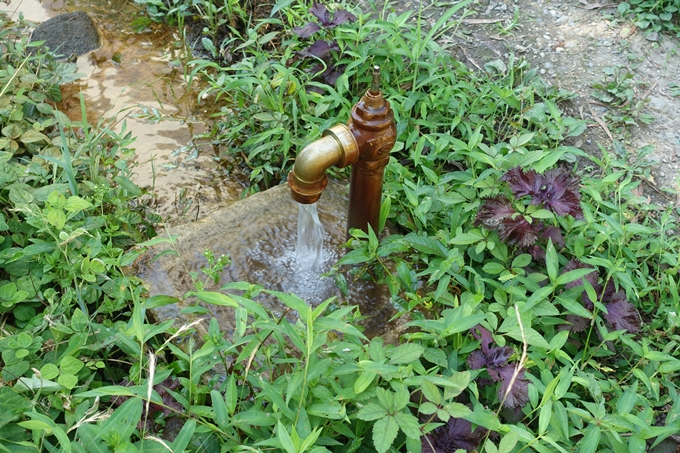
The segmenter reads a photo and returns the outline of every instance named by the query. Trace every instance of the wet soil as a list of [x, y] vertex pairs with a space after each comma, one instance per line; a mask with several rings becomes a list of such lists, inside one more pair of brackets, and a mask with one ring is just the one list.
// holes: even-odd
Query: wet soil
[[[642, 189], [645, 195], [657, 202], [677, 204], [678, 177], [680, 170], [680, 94], [676, 85], [680, 80], [680, 39], [659, 33], [652, 33], [636, 27], [631, 21], [621, 19], [616, 10], [619, 2], [592, 0], [484, 0], [474, 3], [459, 28], [441, 40], [470, 69], [484, 71], [484, 64], [499, 59], [506, 62], [511, 54], [525, 59], [552, 85], [574, 92], [576, 98], [562, 105], [568, 115], [586, 120], [589, 124], [584, 134], [568, 142], [594, 155], [601, 155], [600, 145], [613, 152], [615, 140], [621, 142], [632, 161], [642, 148], [649, 145], [654, 149], [647, 157], [651, 166], [651, 176]], [[593, 85], [602, 82], [609, 68], [619, 68], [621, 74], [632, 73], [633, 100], [617, 110], [597, 97]], [[445, 10], [446, 5], [424, 2], [423, 18], [432, 25]], [[612, 114], [626, 114], [637, 123], [621, 128], [607, 118]], [[419, 2], [398, 1], [393, 4], [396, 11], [417, 10]], [[649, 125], [642, 121], [646, 115], [654, 119]]]

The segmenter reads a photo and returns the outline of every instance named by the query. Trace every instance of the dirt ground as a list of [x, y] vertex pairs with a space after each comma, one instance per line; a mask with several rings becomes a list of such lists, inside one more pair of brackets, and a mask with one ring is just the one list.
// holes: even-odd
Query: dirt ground
[[[528, 60], [550, 84], [576, 93], [577, 97], [563, 106], [569, 115], [588, 121], [588, 127], [582, 136], [572, 139], [569, 144], [599, 155], [598, 144], [613, 151], [613, 140], [621, 141], [629, 155], [634, 156], [639, 149], [651, 144], [653, 150], [647, 157], [651, 162], [651, 176], [643, 191], [657, 202], [676, 203], [680, 171], [680, 91], [676, 84], [680, 82], [680, 40], [664, 34], [652, 33], [638, 28], [629, 20], [622, 20], [616, 10], [618, 3], [601, 0], [483, 0], [474, 3], [470, 14], [465, 16], [462, 27], [442, 39], [470, 69], [483, 70], [485, 62], [500, 59], [506, 61], [511, 53]], [[628, 82], [634, 91], [634, 100], [626, 105], [630, 108], [639, 103], [635, 125], [628, 126], [623, 130], [606, 121], [610, 106], [594, 96], [593, 85], [602, 81], [608, 68], [620, 68], [620, 74], [631, 73], [634, 77]], [[424, 8], [423, 15], [432, 25], [450, 3], [439, 6], [437, 2]], [[418, 8], [418, 1], [395, 2], [394, 10], [401, 11]], [[653, 120], [649, 125], [641, 121], [646, 115]]]

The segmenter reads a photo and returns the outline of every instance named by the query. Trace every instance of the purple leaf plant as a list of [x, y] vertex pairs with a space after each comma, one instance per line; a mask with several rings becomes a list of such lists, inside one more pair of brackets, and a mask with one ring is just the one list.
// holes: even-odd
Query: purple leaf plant
[[[533, 170], [525, 171], [518, 166], [507, 172], [500, 180], [507, 182], [515, 198], [529, 197], [529, 203], [548, 209], [559, 215], [570, 215], [578, 219], [582, 218], [579, 189], [580, 178], [569, 174], [567, 169], [559, 168], [547, 171], [542, 175]], [[488, 229], [497, 231], [502, 240], [525, 249], [536, 259], [543, 259], [545, 252], [538, 242], [546, 242], [550, 238], [556, 245], [564, 245], [564, 239], [560, 230], [541, 221], [523, 215], [516, 210], [507, 196], [499, 195], [486, 200], [478, 211], [474, 225], [481, 225]]]
[[[308, 68], [309, 73], [317, 74], [326, 83], [330, 85], [334, 85], [339, 76], [345, 71], [343, 66], [334, 64], [332, 60], [333, 52], [338, 52], [340, 49], [337, 43], [332, 40], [317, 39], [309, 46], [297, 52], [295, 56], [288, 64], [298, 61], [313, 58], [316, 62]], [[320, 3], [314, 3], [309, 11], [317, 20], [317, 22], [310, 22], [301, 27], [295, 27], [292, 32], [301, 38], [309, 38], [318, 33], [318, 32], [327, 31], [348, 22], [353, 22], [357, 20], [356, 16], [349, 12], [343, 9], [337, 9], [332, 15], [326, 6]], [[320, 59], [323, 63], [318, 62]]]
[[485, 328], [479, 325], [471, 330], [473, 336], [480, 341], [481, 349], [473, 351], [468, 357], [467, 362], [470, 369], [480, 369], [485, 368], [493, 381], [501, 383], [498, 389], [498, 399], [503, 402], [503, 406], [513, 409], [521, 409], [528, 401], [528, 382], [525, 378], [521, 364], [509, 364], [508, 361], [514, 353], [513, 349], [507, 346], [491, 346], [493, 342], [492, 334]]
[[[598, 298], [604, 305], [607, 311], [604, 315], [604, 319], [612, 330], [624, 330], [631, 333], [635, 333], [639, 331], [641, 324], [640, 316], [636, 309], [628, 300], [623, 290], [617, 291], [611, 279], [605, 286], [600, 283], [598, 270], [594, 270], [583, 277], [564, 285], [568, 289], [584, 285], [584, 278], [592, 286]], [[584, 331], [591, 323], [583, 317], [569, 314], [565, 319], [571, 324], [562, 328], [574, 332]], [[571, 259], [564, 267], [563, 273], [576, 269], [590, 267], [575, 259]], [[580, 300], [587, 310], [592, 311], [596, 307], [584, 289]]]

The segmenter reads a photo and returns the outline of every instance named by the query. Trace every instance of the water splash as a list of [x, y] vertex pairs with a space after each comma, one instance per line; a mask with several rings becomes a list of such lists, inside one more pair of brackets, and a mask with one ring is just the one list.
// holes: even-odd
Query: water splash
[[311, 204], [299, 204], [298, 218], [297, 237], [296, 258], [298, 266], [301, 271], [321, 271], [324, 263], [323, 248], [325, 234], [325, 230], [318, 216], [317, 203]]

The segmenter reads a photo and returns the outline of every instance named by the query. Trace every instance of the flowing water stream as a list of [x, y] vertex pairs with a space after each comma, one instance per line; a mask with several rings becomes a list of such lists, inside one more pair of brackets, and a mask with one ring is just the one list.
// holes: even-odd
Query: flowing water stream
[[296, 246], [296, 259], [298, 266], [301, 271], [321, 271], [323, 264], [323, 246], [325, 234], [325, 230], [318, 216], [317, 204], [304, 204], [298, 203], [297, 245]]

